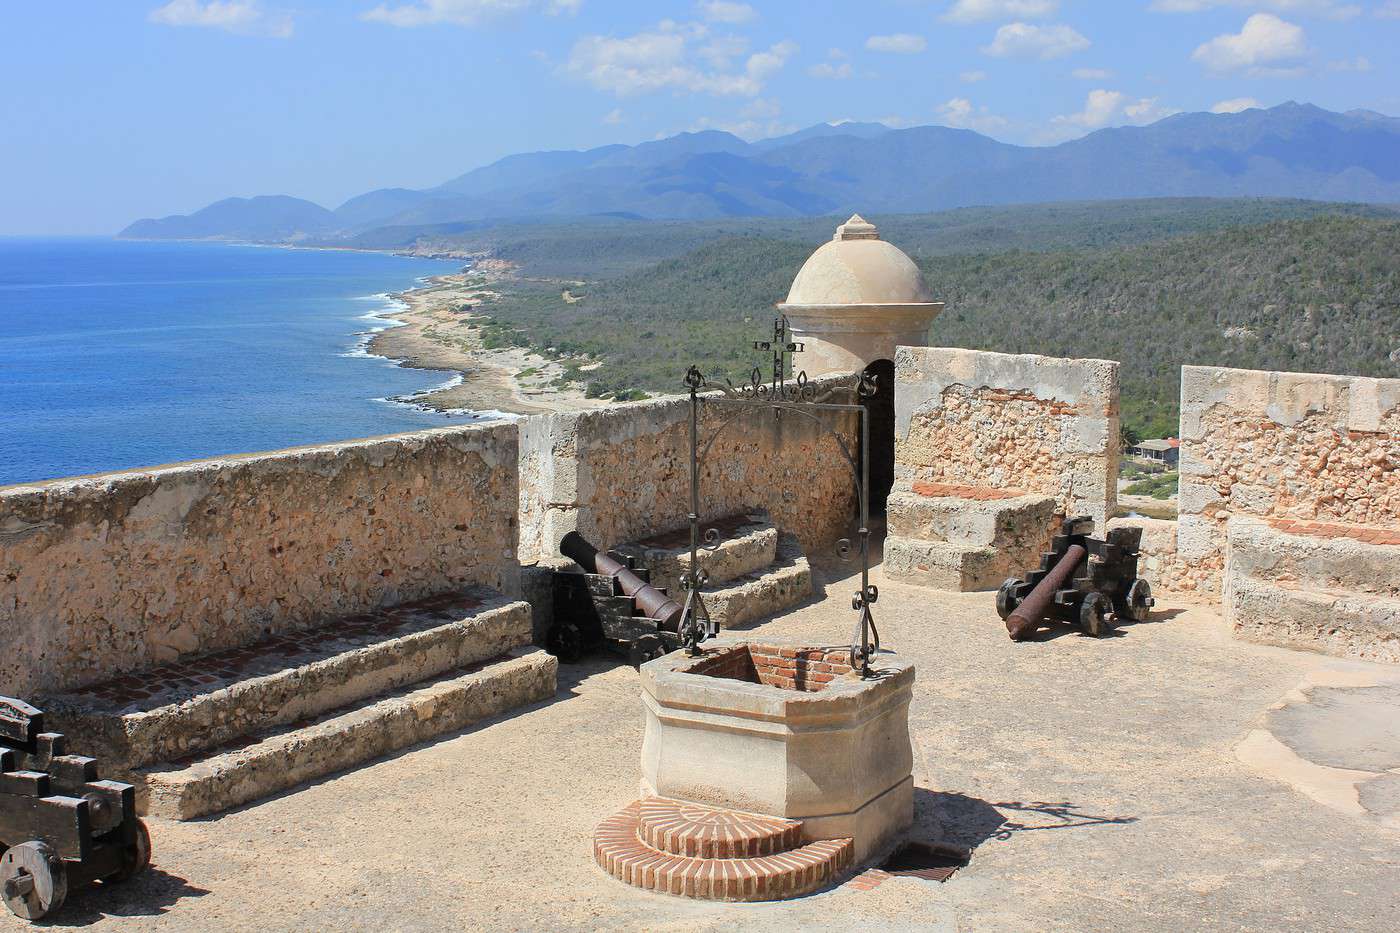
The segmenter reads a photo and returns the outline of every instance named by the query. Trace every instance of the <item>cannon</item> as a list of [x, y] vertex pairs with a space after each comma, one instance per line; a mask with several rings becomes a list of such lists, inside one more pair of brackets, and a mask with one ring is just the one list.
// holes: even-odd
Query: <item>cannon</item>
[[1057, 620], [1073, 624], [1095, 637], [1109, 633], [1113, 621], [1144, 621], [1154, 604], [1149, 584], [1137, 575], [1142, 528], [1125, 527], [1110, 529], [1104, 539], [1092, 538], [1093, 522], [1090, 517], [1077, 517], [1063, 521], [1059, 533], [1052, 538], [1051, 551], [1042, 554], [1041, 565], [1021, 578], [1008, 578], [997, 591], [996, 608], [1013, 641], [1027, 640], [1045, 620]]
[[601, 646], [625, 655], [634, 666], [680, 647], [679, 624], [684, 609], [662, 589], [650, 585], [648, 569], [638, 566], [634, 558], [601, 552], [576, 532], [569, 532], [560, 543], [560, 553], [577, 563], [583, 572], [556, 569], [553, 580], [554, 619], [546, 638], [546, 649], [565, 662], [577, 661], [588, 647]]
[[136, 815], [135, 788], [129, 784], [99, 779], [96, 759], [65, 753], [65, 736], [44, 731], [42, 711], [20, 700], [0, 696], [0, 894], [9, 910], [22, 920], [37, 921], [61, 908], [70, 889], [90, 882], [117, 883], [128, 879], [148, 868], [151, 852], [148, 828]]

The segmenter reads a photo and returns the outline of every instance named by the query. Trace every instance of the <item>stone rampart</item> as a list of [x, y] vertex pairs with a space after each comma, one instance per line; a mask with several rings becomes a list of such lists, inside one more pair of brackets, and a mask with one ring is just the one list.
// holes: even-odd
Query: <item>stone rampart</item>
[[945, 348], [899, 347], [895, 357], [896, 481], [906, 485], [921, 481], [1006, 489], [1054, 496], [1066, 514], [1090, 514], [1101, 529], [1115, 506], [1119, 452], [1118, 363], [1104, 360], [1079, 360]]
[[516, 557], [517, 431], [514, 423], [452, 428], [0, 489], [0, 625], [6, 650], [0, 656], [0, 694], [27, 694], [72, 687], [198, 652], [234, 647], [273, 634], [479, 582], [513, 594], [519, 587]]
[[[689, 400], [683, 397], [624, 404], [588, 411], [531, 416], [523, 423], [521, 437], [521, 554], [524, 561], [551, 558], [564, 534], [575, 529], [599, 547], [609, 547], [685, 525], [689, 511]], [[716, 438], [701, 467], [701, 521], [755, 508], [766, 508], [778, 528], [797, 535], [805, 547], [811, 549], [852, 533], [855, 496], [853, 479], [836, 441], [811, 419], [789, 412], [778, 418], [771, 410], [739, 414]], [[857, 449], [855, 417], [827, 414], [821, 420], [841, 433], [853, 455]], [[734, 409], [706, 405], [700, 429], [702, 443]], [[819, 388], [853, 380], [848, 375], [812, 381]]]
[[1178, 553], [1181, 560], [1197, 569], [1206, 592], [1220, 593], [1228, 520], [1233, 516], [1273, 519], [1296, 519], [1400, 529], [1400, 379], [1256, 371], [1185, 365], [1182, 377]]

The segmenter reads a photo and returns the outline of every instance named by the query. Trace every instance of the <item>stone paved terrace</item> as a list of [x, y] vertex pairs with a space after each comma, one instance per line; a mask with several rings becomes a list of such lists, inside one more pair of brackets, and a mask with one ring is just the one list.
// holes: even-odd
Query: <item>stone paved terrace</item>
[[[102, 930], [339, 929], [648, 930], [1394, 930], [1400, 911], [1400, 669], [1235, 642], [1215, 610], [1163, 600], [1152, 619], [1102, 641], [1067, 633], [1034, 643], [1012, 644], [995, 617], [992, 593], [940, 593], [889, 583], [875, 608], [885, 642], [914, 658], [919, 678], [910, 717], [915, 747], [916, 835], [974, 846], [972, 862], [945, 884], [876, 875], [795, 901], [766, 905], [715, 905], [635, 891], [602, 874], [589, 853], [594, 825], [637, 797], [642, 722], [635, 671], [605, 658], [561, 668], [557, 697], [516, 714], [216, 818], [182, 824], [154, 820], [155, 869], [126, 888], [76, 893], [54, 923]], [[833, 582], [827, 567], [828, 597], [756, 627], [764, 635], [842, 642], [850, 626], [850, 578]], [[1289, 746], [1330, 767], [1385, 773], [1361, 803], [1324, 768], [1290, 756]]]

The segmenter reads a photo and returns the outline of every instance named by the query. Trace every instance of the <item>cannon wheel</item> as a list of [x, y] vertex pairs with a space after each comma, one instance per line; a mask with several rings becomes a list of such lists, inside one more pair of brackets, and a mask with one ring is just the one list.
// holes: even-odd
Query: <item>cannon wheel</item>
[[666, 653], [666, 647], [662, 639], [656, 635], [643, 635], [632, 642], [629, 648], [629, 660], [633, 667], [637, 667]]
[[1015, 595], [1015, 590], [1022, 582], [1017, 578], [1013, 577], [1006, 579], [997, 591], [996, 600], [996, 609], [1000, 618], [1004, 621], [1014, 612], [1020, 601]]
[[119, 883], [124, 882], [145, 870], [149, 866], [151, 858], [151, 844], [149, 830], [144, 821], [137, 819], [136, 824], [136, 842], [124, 851], [122, 869], [102, 880], [105, 883]]
[[549, 653], [555, 656], [561, 661], [568, 663], [576, 663], [583, 655], [583, 642], [582, 635], [578, 627], [571, 623], [555, 623], [549, 630], [546, 639], [546, 648]]
[[0, 858], [0, 892], [8, 909], [17, 917], [31, 921], [39, 920], [61, 907], [67, 895], [67, 872], [63, 861], [45, 842], [31, 841], [8, 848]]
[[1127, 616], [1136, 622], [1141, 622], [1146, 620], [1154, 603], [1149, 583], [1143, 579], [1137, 579], [1132, 584], [1126, 596]]
[[1100, 592], [1092, 592], [1085, 597], [1080, 607], [1079, 616], [1080, 627], [1090, 635], [1096, 637], [1106, 634], [1109, 628], [1107, 619], [1108, 613], [1107, 602]]

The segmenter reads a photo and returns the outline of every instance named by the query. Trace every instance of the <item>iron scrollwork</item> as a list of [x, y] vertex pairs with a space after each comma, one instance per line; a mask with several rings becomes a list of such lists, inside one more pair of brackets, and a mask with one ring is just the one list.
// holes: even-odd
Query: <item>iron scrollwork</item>
[[[680, 625], [681, 639], [692, 655], [698, 654], [700, 642], [717, 634], [700, 592], [708, 578], [697, 562], [700, 545], [700, 466], [719, 434], [742, 413], [758, 410], [772, 410], [777, 417], [789, 412], [809, 419], [835, 439], [857, 487], [860, 514], [855, 543], [845, 537], [836, 544], [837, 557], [848, 562], [858, 550], [861, 562], [861, 587], [852, 603], [859, 615], [851, 642], [851, 667], [870, 677], [870, 661], [879, 647], [879, 636], [870, 608], [878, 599], [878, 590], [869, 580], [869, 415], [861, 400], [878, 392], [877, 376], [864, 372], [854, 384], [813, 384], [803, 370], [791, 381], [787, 380], [788, 355], [803, 350], [803, 344], [789, 340], [788, 319], [781, 315], [775, 320], [772, 341], [755, 341], [754, 348], [773, 353], [772, 379], [765, 383], [760, 368], [753, 368], [748, 382], [737, 386], [727, 379], [723, 384], [710, 383], [695, 365], [688, 368], [684, 381], [690, 396], [690, 437], [691, 443], [690, 562], [681, 586], [688, 592]], [[845, 439], [820, 417], [823, 413], [852, 414], [859, 418], [861, 443], [858, 454], [852, 452]], [[699, 425], [701, 404], [731, 409], [702, 442]], [[718, 548], [718, 531], [712, 527], [704, 532], [705, 550]]]

